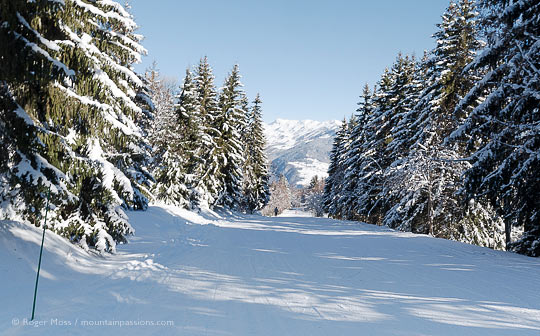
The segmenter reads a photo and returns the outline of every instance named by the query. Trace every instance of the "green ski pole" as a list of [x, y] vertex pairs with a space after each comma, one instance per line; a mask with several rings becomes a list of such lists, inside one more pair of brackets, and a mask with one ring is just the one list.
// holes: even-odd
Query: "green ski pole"
[[44, 221], [42, 239], [39, 258], [37, 273], [35, 287], [33, 302], [32, 314], [31, 321], [35, 320], [34, 319], [36, 301], [38, 285], [42, 256], [44, 241], [45, 234], [46, 228], [47, 218], [49, 207], [50, 189], [50, 185], [49, 187], [47, 196], [46, 209], [45, 219]]

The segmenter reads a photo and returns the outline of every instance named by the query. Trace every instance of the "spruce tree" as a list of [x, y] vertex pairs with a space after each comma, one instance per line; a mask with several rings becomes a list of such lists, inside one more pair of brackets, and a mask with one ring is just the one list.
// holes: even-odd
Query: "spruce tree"
[[0, 57], [2, 127], [13, 130], [4, 136], [10, 143], [5, 154], [8, 164], [3, 167], [3, 180], [10, 188], [3, 188], [4, 209], [10, 207], [27, 221], [33, 222], [44, 213], [45, 190], [50, 186], [53, 206], [51, 228], [75, 242], [101, 250], [114, 251], [116, 242], [125, 242], [125, 236], [133, 232], [122, 209], [146, 209], [148, 198], [140, 191], [148, 186], [148, 173], [145, 168], [147, 148], [141, 133], [144, 115], [134, 101], [141, 81], [132, 71], [131, 66], [145, 51], [139, 44], [140, 36], [134, 34], [137, 25], [123, 7], [114, 1], [86, 3], [67, 0], [63, 1], [0, 1], [0, 42], [1, 46]]
[[197, 87], [190, 69], [186, 69], [186, 74], [182, 85], [180, 94], [177, 96], [176, 113], [176, 118], [181, 143], [179, 155], [183, 157], [183, 171], [185, 175], [185, 181], [186, 187], [190, 190], [189, 199], [191, 207], [198, 205], [199, 200], [195, 188], [197, 184], [197, 174], [202, 171], [202, 153], [204, 141], [204, 124], [200, 109]]
[[268, 203], [270, 195], [269, 185], [268, 162], [265, 152], [266, 142], [263, 129], [261, 104], [262, 104], [259, 94], [257, 94], [252, 107], [248, 116], [248, 120], [246, 129], [245, 146], [244, 179], [244, 199], [245, 207], [248, 212], [252, 212], [255, 210], [260, 210]]
[[370, 90], [367, 84], [364, 87], [360, 102], [358, 103], [359, 107], [356, 112], [356, 123], [355, 127], [351, 129], [351, 144], [346, 156], [347, 158], [344, 179], [344, 199], [342, 205], [345, 218], [353, 220], [366, 220], [360, 214], [358, 210], [358, 203], [360, 200], [359, 190], [365, 190], [360, 185], [365, 182], [365, 176], [362, 172], [364, 162], [365, 148], [362, 148], [368, 140], [367, 136], [368, 132], [368, 125], [373, 109], [372, 98], [373, 94]]
[[[409, 130], [401, 142], [409, 149], [408, 154], [394, 163], [389, 172], [390, 187], [396, 191], [395, 196], [399, 200], [385, 216], [385, 224], [409, 231], [431, 233], [440, 237], [459, 239], [460, 232], [468, 231], [461, 226], [464, 212], [463, 203], [457, 194], [461, 187], [461, 176], [468, 167], [468, 162], [459, 159], [468, 155], [458, 148], [451, 148], [443, 144], [445, 138], [454, 130], [466, 111], [455, 114], [454, 110], [459, 101], [475, 79], [474, 73], [463, 73], [466, 64], [472, 60], [480, 46], [477, 36], [476, 12], [471, 1], [463, 0], [451, 3], [442, 17], [442, 23], [438, 25], [439, 31], [433, 35], [437, 40], [437, 46], [431, 53], [431, 57], [425, 60], [417, 71], [422, 77], [425, 72], [425, 87], [420, 96], [416, 105], [403, 119]], [[486, 228], [476, 227], [478, 234], [487, 239], [491, 233]]]
[[[187, 183], [187, 166], [189, 158], [186, 151], [186, 135], [183, 131], [180, 116], [175, 108], [173, 85], [166, 82], [160, 75], [155, 62], [147, 72], [147, 79], [150, 83], [151, 95], [155, 107], [152, 133], [150, 138], [153, 146], [153, 172], [156, 182], [153, 186], [153, 193], [157, 200], [165, 203], [187, 208], [191, 208], [192, 195]], [[184, 90], [179, 96], [182, 97]]]
[[[482, 80], [476, 82], [455, 111], [463, 111], [471, 107], [475, 110], [469, 114], [463, 125], [454, 132], [452, 139], [468, 139], [470, 148], [475, 149], [473, 167], [467, 171], [465, 184], [468, 196], [473, 199], [481, 195], [488, 197], [493, 207], [499, 211], [505, 222], [507, 248], [532, 256], [540, 256], [540, 169], [540, 133], [539, 129], [540, 115], [538, 111], [540, 92], [538, 84], [540, 80], [540, 54], [538, 44], [540, 37], [540, 3], [536, 1], [505, 1], [481, 0], [480, 4], [486, 12], [483, 24], [488, 40], [488, 46], [466, 69], [467, 71], [488, 69]], [[522, 227], [525, 232], [517, 242], [511, 242], [512, 227]], [[476, 107], [479, 98], [482, 102]]]
[[201, 120], [202, 134], [199, 155], [200, 164], [196, 166], [194, 173], [195, 187], [201, 206], [213, 206], [223, 190], [223, 180], [221, 174], [220, 148], [218, 143], [221, 133], [217, 124], [217, 119], [220, 112], [217, 100], [217, 90], [214, 84], [214, 76], [206, 56], [200, 60], [199, 66], [196, 69], [194, 81], [196, 87], [197, 105], [199, 109], [199, 117]]
[[220, 173], [222, 189], [219, 196], [216, 201], [215, 205], [220, 205], [232, 209], [239, 209], [241, 205], [243, 190], [243, 175], [242, 168], [244, 163], [243, 148], [241, 140], [241, 131], [245, 129], [246, 125], [246, 113], [244, 103], [244, 94], [240, 80], [239, 68], [236, 64], [225, 81], [223, 89], [219, 97], [219, 113], [213, 123], [214, 127], [219, 131], [220, 135], [216, 142], [219, 148], [218, 160], [220, 167]]
[[324, 206], [323, 201], [325, 180], [316, 175], [311, 179], [310, 184], [304, 194], [305, 200], [305, 208], [310, 211], [317, 217], [322, 217], [324, 214]]
[[349, 125], [346, 119], [344, 119], [341, 126], [336, 135], [330, 155], [330, 163], [324, 189], [323, 202], [324, 211], [334, 218], [342, 218], [342, 208], [340, 202], [343, 195], [344, 186], [345, 162], [348, 149], [348, 144], [350, 137]]
[[407, 156], [417, 136], [418, 112], [418, 105], [427, 87], [430, 86], [430, 77], [428, 74], [429, 54], [426, 50], [422, 59], [417, 62], [414, 57], [408, 69], [411, 76], [409, 81], [403, 88], [404, 92], [403, 97], [399, 104], [400, 113], [392, 132], [392, 140], [389, 144], [387, 150], [395, 161]]
[[378, 83], [377, 88], [372, 99], [373, 109], [365, 126], [366, 140], [362, 145], [362, 158], [358, 164], [361, 168], [358, 177], [357, 189], [355, 193], [358, 198], [356, 212], [369, 223], [380, 224], [389, 205], [384, 195], [387, 189], [387, 182], [385, 178], [385, 171], [392, 161], [386, 149], [393, 139], [392, 128], [397, 122], [394, 108], [399, 105], [399, 99], [403, 97], [404, 87], [409, 82], [405, 79], [410, 75], [406, 72], [400, 73], [407, 67], [409, 60], [403, 58], [400, 53], [391, 69], [386, 69]]

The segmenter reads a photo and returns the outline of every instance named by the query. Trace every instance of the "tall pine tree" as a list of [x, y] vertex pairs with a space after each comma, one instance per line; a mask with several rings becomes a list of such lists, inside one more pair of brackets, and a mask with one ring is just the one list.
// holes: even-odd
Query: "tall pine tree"
[[218, 162], [220, 166], [222, 191], [214, 204], [224, 206], [231, 209], [240, 209], [243, 191], [243, 175], [242, 168], [244, 163], [243, 148], [241, 140], [241, 135], [246, 126], [246, 114], [244, 100], [244, 94], [240, 80], [239, 68], [236, 64], [225, 81], [223, 89], [219, 97], [219, 113], [213, 123], [215, 129], [219, 131], [220, 135], [216, 142], [219, 148]]
[[344, 119], [341, 126], [336, 135], [330, 155], [330, 163], [328, 171], [328, 176], [325, 182], [324, 193], [322, 199], [324, 211], [334, 218], [342, 218], [342, 208], [340, 202], [343, 195], [344, 187], [345, 161], [347, 157], [348, 145], [350, 138], [350, 134], [349, 125], [346, 119]]
[[[473, 166], [466, 174], [466, 190], [470, 198], [486, 195], [505, 220], [507, 248], [532, 256], [540, 256], [540, 173], [540, 115], [539, 111], [540, 101], [540, 2], [531, 0], [520, 1], [512, 0], [499, 1], [491, 0], [481, 0], [480, 3], [486, 12], [484, 25], [488, 39], [488, 46], [465, 70], [488, 69], [482, 80], [476, 82], [455, 111], [462, 111], [473, 106], [474, 110], [468, 117], [462, 127], [458, 128], [451, 137], [469, 139], [469, 146], [475, 149]], [[511, 242], [511, 227], [523, 227], [524, 236], [516, 242]], [[482, 103], [475, 106], [480, 98]]]
[[[399, 200], [387, 214], [384, 221], [387, 225], [405, 230], [435, 234], [436, 236], [466, 241], [470, 239], [491, 244], [491, 221], [484, 227], [469, 228], [464, 220], [464, 203], [457, 194], [461, 187], [461, 176], [470, 165], [462, 159], [468, 155], [458, 147], [450, 148], [443, 143], [445, 139], [456, 127], [467, 111], [455, 112], [455, 107], [476, 78], [474, 73], [463, 71], [465, 67], [475, 56], [481, 45], [477, 37], [476, 11], [471, 0], [462, 0], [457, 2], [452, 1], [442, 17], [442, 23], [438, 25], [439, 31], [433, 35], [437, 40], [437, 46], [431, 53], [431, 57], [422, 63], [425, 70], [419, 69], [419, 74], [426, 73], [425, 87], [416, 105], [403, 119], [408, 128], [407, 136], [402, 141], [409, 150], [402, 160], [396, 161], [391, 169], [391, 184]], [[473, 237], [472, 231], [478, 236]]]
[[244, 199], [245, 207], [248, 212], [252, 212], [255, 210], [260, 210], [268, 203], [270, 195], [269, 185], [268, 162], [265, 152], [266, 142], [262, 120], [261, 100], [259, 94], [257, 94], [252, 107], [248, 116], [248, 120], [246, 129], [244, 173]]
[[[153, 146], [153, 172], [156, 182], [153, 186], [153, 194], [157, 200], [165, 203], [187, 208], [191, 208], [191, 192], [187, 186], [186, 177], [187, 175], [186, 168], [189, 158], [186, 152], [186, 139], [182, 127], [180, 115], [175, 109], [174, 85], [168, 83], [159, 75], [155, 62], [147, 73], [147, 79], [150, 84], [151, 96], [155, 106], [153, 125], [150, 139]], [[184, 93], [182, 89], [181, 98]]]
[[102, 250], [114, 251], [116, 242], [125, 242], [125, 235], [133, 232], [122, 209], [146, 209], [148, 198], [140, 191], [148, 186], [149, 177], [145, 167], [147, 147], [143, 140], [141, 126], [145, 117], [142, 111], [134, 102], [136, 93], [143, 82], [132, 71], [131, 66], [145, 51], [139, 44], [140, 36], [133, 34], [137, 27], [130, 14], [120, 5], [113, 1], [84, 2], [67, 0], [63, 1], [0, 1], [1, 87], [1, 127], [12, 130], [3, 137], [7, 151], [2, 170], [4, 185], [2, 198], [8, 205], [2, 209], [10, 208], [28, 221], [33, 222], [44, 212], [45, 189], [51, 187], [53, 209], [51, 228], [75, 242]]
[[217, 90], [214, 83], [214, 75], [206, 57], [201, 59], [196, 71], [194, 81], [196, 87], [197, 105], [199, 109], [199, 117], [201, 121], [202, 132], [199, 158], [200, 162], [194, 171], [196, 184], [195, 190], [197, 191], [200, 202], [202, 206], [210, 206], [215, 203], [223, 189], [220, 155], [220, 148], [217, 141], [221, 136], [221, 132], [216, 125], [220, 111], [218, 106], [217, 95]]
[[367, 136], [368, 130], [367, 126], [372, 114], [373, 110], [372, 98], [373, 94], [370, 90], [367, 84], [364, 87], [360, 102], [358, 103], [359, 107], [356, 112], [356, 124], [351, 130], [351, 144], [346, 155], [346, 159], [344, 181], [344, 196], [342, 205], [343, 209], [343, 217], [352, 220], [366, 220], [360, 214], [358, 210], [358, 203], [362, 202], [357, 192], [366, 189], [360, 186], [364, 181], [365, 176], [362, 172], [364, 161], [364, 149], [363, 147], [368, 140]]

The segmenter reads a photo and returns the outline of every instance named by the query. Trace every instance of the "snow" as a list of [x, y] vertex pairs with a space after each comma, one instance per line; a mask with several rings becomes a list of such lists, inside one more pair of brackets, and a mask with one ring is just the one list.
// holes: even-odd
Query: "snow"
[[65, 137], [66, 142], [71, 145], [73, 145], [77, 142], [75, 140], [77, 139], [78, 135], [75, 129], [71, 128], [69, 128], [69, 132], [68, 133]]
[[54, 41], [50, 41], [42, 37], [37, 31], [33, 29], [23, 17], [17, 11], [16, 15], [20, 22], [28, 29], [33, 32], [40, 41], [43, 44], [48, 48], [55, 51], [60, 51], [60, 47]]
[[328, 176], [329, 163], [318, 161], [320, 160], [310, 158], [306, 158], [306, 160], [302, 162], [290, 162], [288, 163], [298, 170], [298, 175], [300, 178], [297, 184], [304, 186], [309, 186], [311, 180], [314, 176], [318, 176], [324, 178]]
[[0, 329], [4, 335], [112, 334], [225, 335], [539, 335], [540, 329], [540, 260], [425, 236], [393, 231], [387, 228], [322, 218], [301, 217], [290, 211], [277, 218], [206, 212], [199, 214], [168, 206], [151, 206], [147, 212], [129, 212], [129, 218], [138, 235], [131, 238], [129, 244], [118, 246], [118, 253], [113, 255], [95, 255], [78, 248], [51, 232], [47, 232], [36, 309], [37, 326], [29, 326], [27, 320], [30, 314], [41, 231], [34, 227], [10, 221], [0, 221], [1, 297], [3, 302], [10, 302], [0, 312]]
[[123, 204], [122, 200], [119, 195], [115, 192], [114, 183], [117, 182], [121, 186], [123, 191], [131, 197], [134, 193], [134, 191], [130, 181], [123, 173], [105, 158], [105, 154], [98, 139], [89, 138], [87, 143], [88, 147], [88, 158], [94, 161], [101, 166], [101, 170], [103, 174], [103, 184], [111, 193], [117, 204]]
[[[54, 82], [55, 87], [59, 88], [69, 96], [77, 100], [83, 104], [96, 107], [102, 110], [104, 119], [108, 121], [115, 128], [121, 130], [124, 134], [128, 135], [141, 136], [141, 132], [139, 127], [130, 119], [124, 116], [117, 115], [111, 105], [99, 102], [87, 96], [81, 96], [79, 95], [71, 89], [63, 86], [60, 83]], [[130, 100], [132, 106], [134, 103]], [[137, 107], [137, 109], [141, 109]]]
[[134, 30], [138, 27], [129, 15], [120, 5], [116, 4], [112, 1], [104, 0], [98, 1], [102, 4], [112, 6], [116, 8], [116, 10], [121, 11], [119, 14], [113, 11], [106, 13], [97, 7], [93, 5], [85, 3], [81, 0], [73, 0], [74, 3], [95, 15], [105, 17], [103, 18], [117, 20], [123, 24], [127, 29]]
[[[33, 167], [31, 162], [22, 152], [18, 151], [17, 153], [21, 158], [20, 162], [12, 168], [15, 172], [16, 176], [20, 178], [24, 178], [28, 181], [37, 186], [39, 179], [45, 187], [50, 188], [53, 194], [57, 194], [61, 192], [67, 192], [70, 198], [72, 199], [76, 196], [69, 192], [65, 183], [66, 177], [64, 173], [54, 166], [47, 162], [48, 161], [38, 154], [34, 154], [34, 159], [37, 166], [36, 168]], [[44, 169], [52, 170], [59, 179], [57, 184], [50, 181], [42, 172]]]
[[264, 125], [267, 147], [266, 152], [268, 157], [272, 163], [271, 172], [276, 178], [281, 174], [285, 174], [290, 184], [294, 186], [298, 186], [307, 187], [314, 176], [326, 177], [329, 163], [329, 154], [336, 131], [340, 128], [341, 122], [336, 120], [324, 121], [324, 122], [309, 120], [292, 120], [279, 119], [269, 124]]
[[35, 124], [31, 117], [28, 114], [22, 107], [18, 106], [17, 107], [15, 110], [15, 112], [19, 118], [23, 119], [25, 123], [31, 126], [35, 126]]
[[37, 45], [35, 43], [31, 42], [23, 36], [15, 32], [14, 31], [15, 36], [25, 42], [27, 46], [31, 48], [34, 52], [41, 54], [43, 56], [55, 66], [60, 69], [63, 70], [66, 75], [66, 76], [70, 77], [75, 76], [75, 74], [74, 70], [70, 69], [63, 63], [58, 60], [51, 57], [49, 53]]
[[312, 212], [300, 210], [301, 209], [287, 209], [289, 210], [285, 210], [277, 217], [313, 217], [313, 216]]
[[292, 148], [300, 141], [309, 137], [315, 137], [328, 138], [328, 134], [323, 134], [329, 130], [336, 131], [342, 123], [336, 120], [327, 121], [323, 122], [311, 120], [297, 120], [275, 119], [277, 120], [264, 126], [269, 149], [274, 149], [284, 150]]
[[105, 86], [109, 87], [110, 92], [117, 98], [123, 99], [123, 102], [133, 110], [141, 113], [141, 109], [134, 103], [132, 99], [123, 92], [108, 75], [106, 72], [98, 68], [93, 69], [94, 74], [94, 78], [95, 78], [102, 82]]

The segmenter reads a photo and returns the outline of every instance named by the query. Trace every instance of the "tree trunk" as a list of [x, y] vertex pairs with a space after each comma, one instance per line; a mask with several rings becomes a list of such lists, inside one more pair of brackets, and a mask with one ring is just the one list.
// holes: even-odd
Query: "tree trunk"
[[512, 241], [511, 240], [511, 224], [506, 221], [505, 222], [505, 227], [506, 245], [506, 250], [509, 250], [509, 247]]
[[429, 235], [433, 236], [433, 210], [432, 189], [432, 164], [431, 159], [428, 164], [428, 215], [429, 231]]

